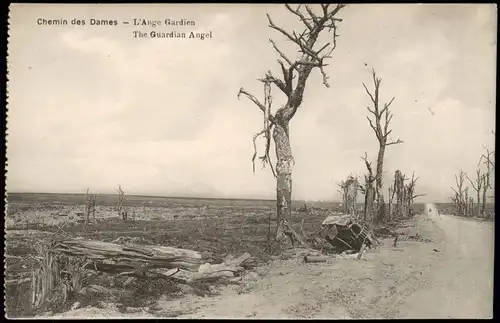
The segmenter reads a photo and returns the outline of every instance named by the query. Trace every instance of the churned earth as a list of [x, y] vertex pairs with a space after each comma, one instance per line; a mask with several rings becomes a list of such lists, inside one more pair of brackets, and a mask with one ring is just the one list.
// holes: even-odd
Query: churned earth
[[216, 297], [202, 297], [191, 295], [170, 301], [165, 295], [154, 306], [125, 313], [111, 306], [104, 308], [86, 307], [60, 314], [57, 317], [142, 317], [216, 318], [491, 318], [493, 314], [493, 264], [494, 240], [493, 223], [467, 220], [447, 215], [439, 215], [434, 205], [426, 205], [426, 212], [416, 217], [399, 230], [400, 237], [395, 248], [392, 239], [382, 240], [383, 245], [367, 252], [360, 260], [347, 256], [332, 259], [326, 263], [307, 264], [303, 262], [302, 256], [289, 259], [276, 259], [244, 276], [241, 284], [220, 287]]

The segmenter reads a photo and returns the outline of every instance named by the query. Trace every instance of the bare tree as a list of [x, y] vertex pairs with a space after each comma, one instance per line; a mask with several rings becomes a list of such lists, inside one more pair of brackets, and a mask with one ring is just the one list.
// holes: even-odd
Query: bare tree
[[469, 204], [468, 208], [469, 212], [473, 212], [474, 208], [475, 208], [474, 203], [474, 199], [473, 197], [469, 197], [469, 201], [468, 206]]
[[[288, 11], [299, 19], [303, 29], [299, 31], [288, 31], [276, 25], [269, 14], [267, 16], [270, 28], [278, 32], [297, 47], [299, 57], [293, 60], [282, 51], [274, 41], [270, 40], [273, 47], [279, 56], [278, 62], [282, 73], [282, 79], [275, 76], [269, 70], [260, 81], [264, 83], [264, 105], [254, 95], [242, 88], [238, 91], [238, 98], [242, 94], [252, 101], [262, 111], [264, 116], [263, 129], [254, 136], [254, 160], [257, 155], [255, 141], [261, 135], [266, 138], [265, 153], [260, 158], [263, 165], [270, 164], [273, 174], [277, 180], [277, 226], [276, 239], [280, 240], [286, 235], [293, 241], [295, 233], [288, 224], [291, 219], [292, 170], [294, 163], [290, 142], [289, 124], [302, 102], [307, 80], [314, 69], [319, 69], [323, 77], [323, 83], [328, 87], [328, 78], [324, 70], [325, 60], [330, 57], [336, 47], [337, 39], [337, 22], [343, 21], [336, 16], [345, 5], [340, 4], [333, 6], [329, 4], [322, 4], [320, 13], [315, 13], [307, 4], [302, 11], [302, 4], [293, 9], [290, 5], [285, 5]], [[272, 115], [271, 111], [272, 98], [271, 93], [271, 85], [275, 85], [286, 97], [286, 103]], [[274, 142], [277, 161], [275, 169], [272, 167], [269, 154], [271, 141], [271, 131]], [[318, 44], [318, 39], [324, 30], [330, 31], [332, 37], [330, 42]]]
[[85, 218], [84, 220], [85, 226], [85, 232], [87, 229], [87, 227], [90, 221], [90, 214], [92, 214], [93, 222], [95, 222], [96, 202], [96, 196], [93, 194], [89, 194], [89, 189], [87, 189], [86, 194], [85, 210], [84, 214]]
[[84, 230], [87, 231], [87, 228], [89, 220], [89, 215], [90, 211], [89, 204], [90, 199], [89, 198], [89, 190], [87, 187], [85, 202], [84, 220]]
[[[482, 190], [482, 186], [484, 181], [484, 177], [481, 173], [479, 167], [476, 171], [476, 177], [474, 181], [470, 179], [468, 175], [466, 175], [467, 180], [469, 181], [472, 187], [476, 193], [477, 198], [476, 205], [476, 210], [472, 209], [469, 211], [473, 213], [472, 215], [477, 216], [481, 213], [481, 202], [480, 198]], [[465, 213], [468, 214], [468, 212]], [[466, 200], [467, 202], [467, 197]]]
[[[494, 170], [495, 166], [495, 163], [493, 159], [495, 155], [495, 151], [490, 151], [487, 147], [483, 146], [485, 153], [483, 153], [480, 159], [480, 163], [484, 158], [484, 162], [488, 164], [489, 164], [489, 168], [490, 170]], [[492, 133], [495, 137], [495, 133], [492, 129]]]
[[464, 195], [467, 193], [467, 189], [464, 184], [466, 177], [466, 173], [460, 170], [459, 175], [455, 174], [455, 179], [456, 189], [452, 187], [451, 188], [455, 194], [451, 198], [452, 202], [455, 204], [457, 215], [462, 216], [466, 215], [466, 208], [467, 200]]
[[492, 189], [490, 181], [490, 175], [494, 169], [495, 165], [493, 160], [495, 152], [494, 151], [490, 151], [487, 147], [483, 146], [485, 151], [479, 160], [478, 167], [479, 167], [482, 161], [486, 168], [486, 172], [482, 175], [483, 179], [482, 203], [480, 214], [481, 213], [481, 217], [485, 217], [485, 208], [487, 200], [487, 193], [488, 189]]
[[347, 213], [348, 208], [347, 207], [348, 193], [348, 189], [346, 184], [344, 180], [341, 181], [341, 182], [337, 184], [338, 187], [337, 191], [341, 194], [342, 200], [342, 204], [344, 211], [344, 213]]
[[375, 198], [375, 190], [374, 186], [375, 178], [373, 174], [371, 163], [367, 158], [367, 154], [365, 151], [365, 156], [361, 158], [364, 160], [366, 168], [368, 173], [364, 176], [365, 178], [365, 183], [364, 187], [360, 186], [361, 193], [364, 194], [364, 215], [363, 219], [366, 221], [367, 219], [373, 221], [374, 216], [373, 215], [373, 205]]
[[395, 213], [395, 217], [401, 218], [405, 216], [406, 215], [405, 210], [405, 206], [406, 188], [404, 182], [406, 179], [405, 175], [399, 170], [395, 170], [394, 181], [394, 185], [393, 183], [394, 188], [393, 191], [396, 196], [396, 204], [394, 212]]
[[411, 215], [411, 206], [413, 205], [414, 201], [417, 197], [425, 196], [425, 194], [421, 193], [419, 194], [415, 193], [415, 191], [416, 183], [419, 178], [420, 177], [415, 177], [415, 173], [413, 172], [412, 176], [409, 183], [405, 186], [406, 203], [407, 207], [408, 215]]
[[357, 196], [358, 188], [359, 190], [359, 185], [357, 177], [349, 175], [345, 181], [341, 181], [338, 185], [339, 187], [338, 191], [341, 193], [343, 201], [344, 210], [344, 214], [349, 214], [354, 215]]
[[395, 141], [387, 140], [392, 131], [389, 126], [393, 116], [390, 107], [395, 98], [395, 97], [381, 107], [379, 101], [379, 95], [382, 79], [377, 77], [375, 70], [372, 69], [372, 75], [374, 86], [374, 91], [372, 94], [364, 83], [362, 84], [372, 103], [373, 107], [367, 106], [367, 109], [372, 116], [373, 117], [367, 116], [369, 123], [375, 134], [378, 141], [379, 145], [375, 178], [376, 178], [376, 191], [377, 209], [374, 220], [376, 224], [384, 220], [385, 206], [383, 190], [383, 165], [386, 147], [390, 145], [404, 143], [399, 138]]
[[395, 191], [394, 186], [390, 186], [388, 189], [389, 197], [388, 210], [387, 215], [388, 213], [388, 221], [392, 221], [390, 220], [393, 219], [392, 212], [393, 214], [393, 208], [392, 208], [394, 196], [395, 195]]
[[118, 194], [117, 209], [119, 216], [123, 218], [123, 220], [127, 220], [127, 212], [126, 208], [124, 204], [125, 198], [124, 192], [121, 187], [121, 185], [120, 184], [117, 190]]

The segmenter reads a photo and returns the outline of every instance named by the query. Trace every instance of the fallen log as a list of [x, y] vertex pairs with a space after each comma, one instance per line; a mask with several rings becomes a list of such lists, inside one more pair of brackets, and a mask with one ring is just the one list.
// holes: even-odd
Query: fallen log
[[305, 263], [314, 263], [325, 262], [334, 258], [331, 257], [322, 255], [318, 256], [307, 255], [303, 258]]
[[191, 283], [203, 280], [215, 280], [223, 278], [229, 279], [234, 277], [239, 273], [245, 270], [244, 263], [250, 263], [252, 258], [250, 254], [246, 253], [237, 258], [227, 257], [225, 262], [218, 264], [210, 264], [208, 259], [203, 257], [202, 253], [191, 250], [152, 245], [139, 245], [127, 243], [123, 245], [93, 240], [82, 240], [72, 239], [57, 242], [51, 251], [69, 256], [83, 257], [90, 261], [86, 266], [87, 269], [126, 276], [159, 279], [169, 279], [185, 283]]
[[109, 265], [121, 265], [125, 267], [139, 267], [145, 265], [171, 269], [176, 268], [192, 271], [197, 271], [203, 262], [202, 254], [196, 251], [162, 246], [128, 244], [124, 245], [92, 240], [78, 240], [74, 239], [70, 240], [58, 241], [53, 250], [70, 256], [76, 256], [85, 257], [89, 260]]

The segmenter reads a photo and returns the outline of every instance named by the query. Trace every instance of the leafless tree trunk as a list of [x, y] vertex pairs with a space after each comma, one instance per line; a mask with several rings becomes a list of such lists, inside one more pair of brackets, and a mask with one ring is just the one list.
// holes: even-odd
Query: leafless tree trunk
[[84, 219], [84, 228], [85, 232], [87, 231], [88, 223], [89, 222], [90, 206], [89, 189], [87, 189], [86, 194], [85, 202]]
[[394, 177], [394, 190], [396, 197], [396, 202], [395, 217], [401, 218], [405, 216], [404, 212], [405, 190], [405, 184], [404, 186], [405, 177], [401, 172], [400, 170], [396, 170]]
[[379, 147], [376, 170], [376, 189], [377, 209], [374, 220], [375, 224], [377, 224], [384, 220], [385, 206], [383, 190], [383, 165], [386, 147], [390, 145], [404, 143], [399, 139], [392, 141], [388, 141], [388, 137], [392, 131], [388, 127], [393, 116], [391, 111], [389, 108], [395, 98], [394, 97], [382, 107], [380, 107], [379, 98], [380, 84], [381, 86], [382, 79], [377, 77], [375, 70], [372, 69], [372, 75], [374, 86], [374, 90], [373, 94], [368, 90], [367, 86], [363, 83], [366, 92], [370, 98], [373, 108], [367, 107], [367, 109], [373, 117], [373, 119], [368, 116], [367, 117], [370, 126], [373, 130], [378, 141]]
[[463, 205], [465, 216], [468, 217], [473, 215], [473, 211], [468, 209], [468, 205], [469, 195], [468, 196], [469, 187], [466, 187], [464, 193], [464, 200]]
[[[292, 240], [296, 234], [288, 224], [291, 220], [292, 171], [294, 164], [294, 160], [290, 143], [289, 123], [301, 105], [307, 81], [313, 69], [319, 69], [323, 77], [323, 83], [328, 87], [328, 78], [324, 70], [325, 65], [324, 60], [329, 58], [336, 46], [336, 40], [338, 36], [336, 32], [337, 22], [343, 21], [335, 16], [346, 5], [340, 5], [321, 4], [321, 13], [316, 13], [306, 4], [304, 12], [301, 5], [294, 9], [289, 5], [285, 5], [288, 10], [299, 19], [303, 27], [302, 32], [288, 31], [276, 25], [268, 14], [267, 16], [270, 28], [277, 31], [298, 47], [299, 57], [293, 61], [280, 49], [274, 41], [270, 40], [273, 47], [279, 56], [278, 62], [283, 76], [282, 79], [275, 77], [269, 70], [260, 81], [264, 83], [264, 104], [243, 88], [239, 90], [238, 97], [242, 94], [258, 106], [264, 115], [264, 128], [254, 136], [254, 161], [257, 154], [255, 140], [262, 135], [266, 140], [265, 153], [260, 158], [264, 165], [269, 164], [277, 182], [277, 228], [276, 239], [281, 241], [285, 234]], [[271, 104], [272, 100], [271, 89], [273, 83], [286, 97], [286, 103], [273, 114], [271, 112]], [[332, 41], [318, 46], [318, 38], [324, 30], [332, 30]], [[275, 146], [276, 160], [276, 170], [273, 169], [269, 156], [271, 136], [271, 130]]]
[[344, 210], [344, 214], [347, 214], [348, 210], [347, 204], [348, 196], [348, 189], [346, 184], [343, 180], [338, 184], [337, 184], [339, 188], [338, 187], [338, 191], [341, 195], [342, 199], [342, 205]]
[[366, 151], [365, 156], [361, 158], [364, 160], [368, 172], [365, 176], [365, 183], [364, 187], [361, 187], [361, 193], [364, 194], [364, 214], [363, 218], [365, 221], [369, 220], [373, 221], [374, 216], [373, 213], [373, 206], [375, 198], [375, 189], [373, 185], [375, 181], [375, 177], [373, 175], [372, 167], [370, 162], [368, 161]]
[[356, 210], [357, 195], [359, 188], [359, 184], [357, 176], [355, 177], [351, 176], [351, 177], [348, 182], [348, 197], [349, 211], [351, 216], [355, 216]]
[[89, 194], [89, 189], [87, 189], [85, 203], [84, 221], [85, 227], [85, 231], [87, 231], [87, 227], [90, 221], [90, 214], [92, 214], [93, 223], [94, 221], [95, 223], [96, 202], [96, 196], [93, 194]]
[[452, 187], [453, 193], [454, 191], [454, 196], [451, 197], [452, 201], [455, 205], [457, 211], [457, 215], [462, 216], [466, 215], [465, 210], [467, 202], [465, 198], [465, 194], [467, 189], [464, 186], [464, 182], [466, 178], [466, 174], [461, 169], [459, 173], [459, 174], [455, 176], [456, 185], [456, 189]]
[[[481, 202], [480, 198], [482, 190], [483, 182], [483, 175], [481, 175], [481, 172], [479, 168], [476, 171], [476, 179], [474, 179], [474, 181], [470, 179], [468, 175], [466, 175], [467, 180], [469, 181], [472, 187], [476, 193], [477, 200], [476, 201], [476, 210], [471, 209], [470, 212], [466, 212], [466, 214], [472, 213], [470, 214], [474, 216], [479, 216], [481, 212]], [[466, 193], [466, 197], [465, 198], [467, 202], [468, 200], [467, 191]]]
[[485, 152], [481, 157], [479, 161], [479, 165], [483, 160], [483, 163], [486, 167], [486, 171], [483, 175], [483, 186], [482, 197], [481, 216], [485, 218], [485, 208], [487, 201], [487, 193], [488, 189], [492, 189], [490, 181], [490, 175], [491, 173], [494, 169], [494, 163], [493, 159], [494, 155], [494, 151], [489, 152], [491, 151], [486, 147], [484, 147], [485, 151]]
[[351, 175], [349, 175], [345, 181], [341, 181], [339, 185], [338, 183], [339, 188], [338, 190], [342, 195], [344, 210], [344, 214], [349, 214], [354, 215], [356, 203], [358, 188], [359, 190], [359, 184], [357, 178]]
[[471, 210], [471, 212], [474, 212], [475, 208], [474, 207], [474, 199], [475, 198], [471, 197], [469, 199], [469, 210]]
[[388, 190], [389, 194], [388, 214], [388, 221], [391, 221], [393, 218], [393, 208], [392, 208], [395, 192], [394, 186], [390, 186]]
[[121, 187], [121, 185], [120, 184], [117, 190], [118, 194], [117, 208], [119, 216], [122, 217], [123, 220], [127, 220], [127, 212], [125, 207], [124, 204], [125, 197], [124, 192]]
[[406, 201], [408, 215], [411, 215], [412, 211], [411, 212], [411, 207], [414, 203], [414, 199], [421, 196], [425, 196], [425, 194], [416, 194], [415, 191], [416, 183], [418, 179], [419, 178], [414, 176], [416, 175], [413, 173], [409, 183], [405, 186], [406, 192], [406, 198], [405, 203]]
[[95, 196], [97, 195], [93, 195], [92, 200], [92, 217], [94, 224], [96, 220], [95, 216], [96, 214], [97, 197]]

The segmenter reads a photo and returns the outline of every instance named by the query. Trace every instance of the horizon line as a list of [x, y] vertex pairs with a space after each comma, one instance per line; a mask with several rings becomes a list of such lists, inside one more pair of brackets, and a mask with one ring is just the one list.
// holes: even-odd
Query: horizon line
[[[143, 194], [126, 194], [126, 196], [139, 197], [167, 198], [174, 199], [180, 199], [221, 200], [245, 200], [273, 202], [277, 199], [262, 198], [242, 197], [213, 197], [191, 196], [169, 196], [165, 195]], [[86, 193], [58, 192], [23, 192], [15, 191], [9, 192], [5, 191], [5, 195], [12, 194], [36, 194], [59, 195], [86, 195]], [[343, 203], [340, 201], [331, 200], [309, 199], [292, 199], [292, 202], [316, 202], [337, 203]], [[414, 204], [440, 203], [452, 203], [447, 201], [435, 201], [433, 202], [418, 202]], [[98, 195], [114, 195], [117, 193], [99, 193]], [[364, 202], [357, 202], [357, 204], [361, 204]]]

